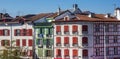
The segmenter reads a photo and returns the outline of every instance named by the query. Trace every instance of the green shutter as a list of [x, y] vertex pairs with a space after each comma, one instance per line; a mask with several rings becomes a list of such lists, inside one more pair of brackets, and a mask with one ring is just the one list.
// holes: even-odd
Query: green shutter
[[41, 57], [43, 56], [43, 49], [38, 49], [38, 56]]
[[49, 28], [46, 28], [46, 34], [49, 34]]
[[50, 30], [50, 34], [53, 34], [53, 31], [51, 27]]
[[45, 34], [45, 30], [46, 29], [42, 28], [42, 34]]

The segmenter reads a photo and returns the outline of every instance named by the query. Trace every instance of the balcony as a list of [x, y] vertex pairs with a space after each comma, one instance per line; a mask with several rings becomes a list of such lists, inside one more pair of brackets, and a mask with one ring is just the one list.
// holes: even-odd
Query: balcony
[[83, 47], [88, 47], [88, 44], [82, 44]]
[[48, 38], [52, 38], [52, 35], [50, 34], [46, 34], [47, 39]]
[[44, 35], [42, 34], [38, 34], [39, 39], [40, 38], [44, 38]]
[[56, 46], [61, 46], [61, 43], [57, 43]]
[[82, 31], [83, 34], [88, 34], [88, 31]]
[[78, 47], [78, 44], [76, 43], [71, 44], [75, 47]]
[[40, 44], [39, 43], [38, 48], [43, 48], [43, 46], [44, 45]]
[[63, 33], [66, 35], [69, 35], [69, 32], [68, 31]]
[[64, 46], [69, 47], [70, 45], [68, 43], [64, 43]]
[[56, 32], [57, 35], [61, 35], [61, 32]]
[[75, 34], [73, 35], [77, 35], [79, 33], [76, 31], [71, 33]]

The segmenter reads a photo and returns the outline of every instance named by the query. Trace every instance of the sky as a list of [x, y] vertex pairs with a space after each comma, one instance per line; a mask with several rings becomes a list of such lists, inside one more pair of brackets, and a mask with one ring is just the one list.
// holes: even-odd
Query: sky
[[3, 13], [7, 12], [8, 13], [12, 16], [14, 17], [19, 15], [20, 16], [30, 14], [34, 14], [45, 13], [52, 12], [56, 12], [59, 6], [61, 9], [62, 10], [71, 9], [73, 8], [73, 4], [78, 4], [79, 8], [83, 11], [91, 11], [95, 13], [101, 13], [103, 14], [108, 13], [112, 13], [113, 15], [114, 11], [115, 6], [116, 7], [120, 7], [120, 0], [0, 0], [0, 14], [1, 12]]

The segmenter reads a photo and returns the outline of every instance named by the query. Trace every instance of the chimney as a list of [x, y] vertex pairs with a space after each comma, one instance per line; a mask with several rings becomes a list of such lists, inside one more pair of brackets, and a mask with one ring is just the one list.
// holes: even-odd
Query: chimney
[[119, 20], [120, 20], [120, 8], [116, 8], [114, 14], [115, 17]]
[[60, 15], [61, 11], [61, 8], [59, 7], [58, 6], [57, 15]]
[[73, 4], [74, 11], [75, 10], [79, 9], [78, 8], [78, 5], [77, 4]]
[[92, 17], [91, 18], [95, 16], [95, 13], [89, 13], [88, 17]]
[[111, 15], [112, 14], [108, 13], [104, 16], [107, 18], [109, 18]]

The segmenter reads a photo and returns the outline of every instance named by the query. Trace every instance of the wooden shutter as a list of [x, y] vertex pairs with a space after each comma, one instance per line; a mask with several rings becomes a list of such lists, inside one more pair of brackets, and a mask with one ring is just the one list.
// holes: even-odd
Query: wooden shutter
[[74, 32], [78, 32], [78, 26], [77, 25], [73, 25], [72, 28], [73, 33]]
[[82, 31], [88, 31], [88, 26], [87, 25], [83, 25], [82, 27]]
[[7, 35], [8, 33], [8, 37], [10, 34], [10, 31], [9, 29]]
[[68, 25], [64, 26], [64, 32], [68, 32], [69, 31], [69, 27], [67, 26]]
[[20, 40], [18, 38], [16, 41], [16, 46], [20, 46]]
[[56, 37], [56, 43], [59, 44], [61, 43], [61, 37]]
[[61, 26], [56, 26], [56, 32], [60, 32], [61, 30]]
[[2, 36], [2, 30], [0, 30], [0, 36]]
[[31, 50], [29, 50], [29, 56], [32, 56], [33, 55], [33, 51]]
[[6, 40], [8, 41], [7, 44], [9, 47], [10, 45], [10, 40]]
[[73, 44], [77, 44], [78, 42], [78, 37], [73, 37]]
[[22, 42], [22, 46], [26, 46], [26, 39], [23, 39]]
[[27, 36], [32, 36], [32, 29], [28, 29], [28, 30], [29, 35]]
[[89, 43], [88, 42], [88, 38], [87, 37], [83, 37], [82, 39], [82, 43], [85, 44]]
[[5, 40], [1, 40], [1, 46], [4, 46], [5, 44]]
[[64, 56], [69, 56], [69, 51], [70, 50], [66, 49], [64, 51]]
[[88, 50], [83, 50], [83, 55], [82, 53], [83, 57], [88, 56]]
[[18, 30], [14, 29], [14, 36], [17, 36], [16, 31]]
[[32, 46], [33, 42], [31, 38], [29, 41], [28, 39], [28, 45], [31, 46]]
[[60, 49], [56, 49], [56, 54], [57, 56], [61, 56], [61, 50]]
[[73, 52], [73, 56], [78, 56], [78, 50], [74, 49]]
[[64, 37], [64, 44], [69, 44], [69, 37]]

